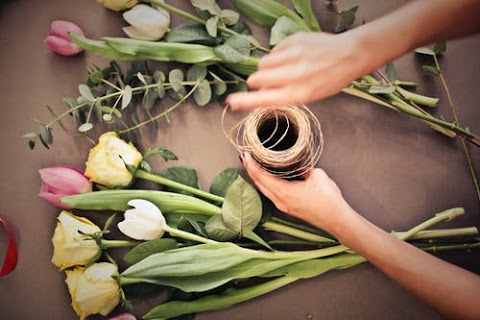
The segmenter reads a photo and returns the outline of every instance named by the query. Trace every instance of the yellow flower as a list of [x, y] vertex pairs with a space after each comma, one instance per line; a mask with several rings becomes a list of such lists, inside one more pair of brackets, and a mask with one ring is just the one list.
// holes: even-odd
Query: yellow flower
[[52, 263], [63, 270], [72, 266], [80, 265], [84, 265], [90, 261], [92, 257], [93, 257], [99, 253], [100, 249], [96, 242], [92, 239], [88, 239], [85, 235], [79, 233], [79, 231], [86, 234], [93, 234], [101, 231], [99, 227], [94, 224], [86, 218], [78, 217], [67, 211], [62, 211], [58, 217], [58, 221], [52, 240], [54, 248]]
[[125, 10], [131, 8], [137, 4], [137, 0], [97, 0], [98, 4], [99, 3], [105, 7], [114, 11], [118, 11]]
[[115, 132], [108, 132], [101, 135], [99, 139], [99, 143], [91, 149], [86, 164], [85, 175], [92, 181], [109, 188], [120, 187], [126, 187], [132, 182], [133, 176], [124, 164], [127, 164], [137, 168], [143, 157], [134, 146], [119, 138]]
[[120, 287], [118, 283], [112, 276], [118, 272], [117, 268], [114, 264], [103, 262], [101, 263], [95, 263], [86, 269], [82, 267], [76, 267], [75, 269], [66, 271], [66, 281], [72, 301], [72, 306], [75, 311], [81, 320], [85, 319], [87, 316], [98, 313], [104, 316], [108, 315], [117, 305], [120, 300]]

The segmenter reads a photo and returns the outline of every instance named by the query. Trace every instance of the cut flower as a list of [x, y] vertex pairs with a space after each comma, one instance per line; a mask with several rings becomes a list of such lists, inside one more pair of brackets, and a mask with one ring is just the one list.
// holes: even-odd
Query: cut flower
[[167, 224], [165, 219], [159, 208], [152, 203], [148, 201], [140, 199], [129, 200], [128, 204], [134, 208], [126, 211], [124, 215], [126, 219], [118, 223], [118, 229], [124, 234], [131, 238], [138, 240], [151, 240], [159, 238], [163, 235]]
[[92, 181], [109, 188], [122, 187], [127, 187], [132, 181], [134, 177], [126, 165], [137, 168], [142, 160], [142, 156], [134, 146], [124, 141], [114, 132], [107, 132], [100, 136], [98, 144], [91, 149], [86, 164], [85, 175]]
[[111, 10], [115, 11], [119, 11], [126, 10], [133, 7], [138, 3], [137, 0], [97, 0], [98, 3]]
[[83, 37], [85, 36], [81, 28], [72, 22], [66, 21], [57, 20], [52, 22], [49, 33], [45, 40], [46, 45], [53, 51], [59, 54], [68, 56], [75, 55], [83, 51], [83, 49], [73, 43], [69, 36], [69, 32]]
[[131, 25], [122, 29], [128, 37], [140, 40], [154, 41], [162, 38], [167, 31], [169, 31], [170, 17], [169, 12], [159, 7], [154, 7], [144, 4], [138, 4], [130, 10], [123, 13], [123, 18]]
[[117, 267], [114, 264], [103, 262], [92, 264], [89, 268], [77, 267], [75, 269], [66, 271], [66, 281], [72, 301], [72, 307], [80, 318], [82, 320], [90, 315], [99, 313], [104, 316], [108, 315], [120, 302], [120, 287], [117, 281], [111, 277], [118, 273]]
[[63, 210], [58, 217], [58, 222], [52, 240], [54, 251], [52, 259], [52, 263], [61, 269], [65, 269], [74, 266], [87, 264], [90, 260], [99, 254], [101, 250], [96, 241], [90, 238], [86, 235], [101, 232], [100, 228], [87, 219], [85, 218], [76, 216], [71, 213]]

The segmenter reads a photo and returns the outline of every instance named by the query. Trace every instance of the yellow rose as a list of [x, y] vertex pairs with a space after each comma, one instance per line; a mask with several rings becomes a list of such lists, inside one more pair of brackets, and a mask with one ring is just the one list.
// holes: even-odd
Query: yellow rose
[[118, 11], [125, 10], [131, 8], [137, 4], [137, 0], [97, 0], [98, 4], [99, 3], [105, 7], [114, 11]]
[[134, 146], [119, 138], [115, 132], [107, 132], [100, 136], [98, 144], [91, 149], [86, 164], [85, 175], [92, 181], [109, 188], [120, 187], [126, 187], [132, 182], [133, 176], [126, 167], [125, 164], [135, 167], [138, 167], [143, 157]]
[[54, 248], [52, 263], [63, 270], [72, 266], [80, 265], [84, 265], [89, 262], [92, 258], [99, 253], [100, 249], [96, 242], [92, 239], [88, 239], [85, 235], [79, 233], [79, 231], [85, 234], [93, 234], [101, 231], [101, 229], [86, 218], [78, 217], [67, 211], [62, 211], [58, 217], [58, 221], [52, 240]]
[[75, 311], [81, 320], [85, 319], [87, 316], [98, 313], [104, 316], [108, 315], [117, 305], [120, 301], [120, 287], [118, 283], [112, 276], [118, 273], [117, 267], [114, 264], [103, 262], [101, 263], [95, 263], [86, 269], [83, 267], [76, 267], [75, 269], [66, 271], [66, 281], [72, 301], [72, 306]]

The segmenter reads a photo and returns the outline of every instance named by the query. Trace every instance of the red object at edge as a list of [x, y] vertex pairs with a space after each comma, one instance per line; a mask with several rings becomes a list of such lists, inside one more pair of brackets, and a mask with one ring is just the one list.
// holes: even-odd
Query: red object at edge
[[15, 241], [13, 237], [13, 235], [8, 226], [5, 220], [0, 216], [0, 221], [3, 225], [8, 235], [8, 245], [7, 250], [3, 264], [2, 268], [0, 271], [0, 278], [8, 274], [14, 270], [17, 264], [18, 260], [18, 255], [16, 246]]

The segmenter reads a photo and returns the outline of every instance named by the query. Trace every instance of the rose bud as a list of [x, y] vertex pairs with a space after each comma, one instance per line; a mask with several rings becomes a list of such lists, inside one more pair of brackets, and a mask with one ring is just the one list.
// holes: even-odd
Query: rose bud
[[71, 33], [84, 37], [84, 34], [81, 28], [75, 24], [71, 22], [58, 20], [52, 22], [49, 34], [46, 38], [45, 41], [46, 44], [50, 49], [59, 54], [68, 56], [75, 55], [84, 50], [74, 43], [73, 43], [68, 34]]
[[55, 205], [55, 206], [66, 209], [70, 209], [71, 207], [65, 205], [60, 202], [61, 197], [72, 195], [89, 192], [92, 190], [92, 185], [88, 178], [86, 178], [80, 170], [74, 168], [62, 166], [54, 166], [52, 167], [44, 168], [39, 170], [40, 175], [42, 182], [39, 196]]

